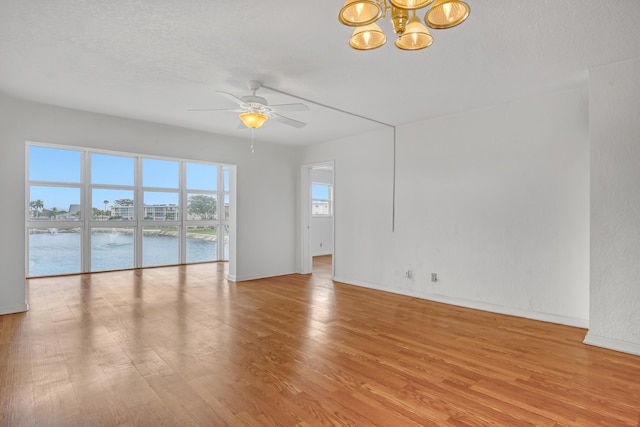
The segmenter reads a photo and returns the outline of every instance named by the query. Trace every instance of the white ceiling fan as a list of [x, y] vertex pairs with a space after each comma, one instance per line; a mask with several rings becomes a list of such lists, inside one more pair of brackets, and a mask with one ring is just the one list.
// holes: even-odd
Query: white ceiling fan
[[249, 89], [253, 91], [252, 95], [244, 96], [240, 98], [227, 92], [217, 91], [220, 94], [239, 105], [239, 108], [231, 109], [193, 109], [188, 111], [223, 111], [239, 113], [239, 117], [242, 122], [241, 127], [253, 128], [253, 129], [261, 127], [269, 118], [289, 126], [300, 128], [304, 127], [306, 123], [283, 116], [279, 113], [283, 112], [308, 111], [309, 109], [305, 104], [299, 103], [269, 105], [266, 99], [256, 95], [256, 91], [262, 87], [262, 83], [251, 79], [248, 83]]

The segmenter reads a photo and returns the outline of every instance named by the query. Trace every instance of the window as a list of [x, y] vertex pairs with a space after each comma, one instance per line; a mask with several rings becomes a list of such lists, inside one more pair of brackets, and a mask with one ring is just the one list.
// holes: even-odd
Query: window
[[82, 272], [82, 249], [83, 228], [80, 222], [83, 218], [81, 173], [82, 157], [78, 151], [37, 146], [28, 146], [27, 187], [27, 221], [26, 234], [29, 251], [27, 259], [29, 275], [71, 274]]
[[29, 277], [221, 260], [228, 259], [229, 204], [230, 199], [229, 182], [231, 165], [195, 162], [176, 159], [162, 159], [132, 154], [99, 152], [87, 149], [27, 144], [27, 207], [26, 230], [28, 256], [26, 270]]
[[226, 201], [227, 193], [229, 186], [229, 166], [194, 163], [188, 162], [186, 166], [186, 227], [186, 256], [187, 262], [202, 262], [220, 258], [228, 259], [228, 253], [224, 251], [226, 236], [223, 227], [228, 226], [229, 218], [225, 213], [228, 209], [220, 210], [220, 201]]
[[332, 216], [332, 184], [316, 183], [312, 183], [312, 207], [311, 212], [313, 216]]

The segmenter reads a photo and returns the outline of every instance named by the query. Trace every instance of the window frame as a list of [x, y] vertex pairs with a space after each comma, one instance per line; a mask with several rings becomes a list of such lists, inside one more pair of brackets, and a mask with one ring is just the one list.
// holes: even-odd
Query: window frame
[[[311, 213], [312, 217], [319, 218], [328, 218], [333, 216], [333, 185], [330, 183], [311, 181]], [[326, 186], [328, 191], [328, 198], [321, 198], [313, 197], [313, 186], [316, 185]], [[313, 213], [314, 208], [313, 203], [317, 201], [321, 202], [325, 202], [328, 206], [328, 213]]]
[[[26, 172], [25, 185], [25, 277], [39, 277], [29, 275], [30, 262], [29, 249], [29, 235], [31, 229], [73, 228], [80, 230], [80, 240], [81, 268], [79, 272], [59, 273], [53, 274], [76, 274], [109, 270], [94, 270], [91, 265], [91, 229], [108, 227], [133, 228], [134, 238], [134, 268], [143, 268], [143, 232], [146, 227], [179, 227], [179, 245], [178, 264], [186, 264], [204, 262], [228, 261], [226, 246], [225, 229], [229, 230], [231, 218], [225, 216], [225, 199], [232, 200], [229, 182], [224, 179], [231, 180], [231, 172], [235, 166], [231, 164], [112, 151], [89, 148], [27, 141], [25, 149]], [[30, 150], [32, 146], [80, 152], [80, 182], [65, 182], [30, 180]], [[30, 186], [41, 186], [75, 188], [80, 190], [80, 217], [76, 220], [49, 220], [31, 218], [30, 197]], [[134, 185], [98, 184], [92, 183], [91, 154], [107, 155], [133, 158], [134, 178]], [[135, 215], [134, 219], [102, 220], [93, 218], [92, 201], [93, 193], [96, 189], [132, 191]], [[217, 239], [216, 258], [212, 260], [187, 262], [187, 229], [194, 226], [207, 227], [215, 227]], [[150, 187], [143, 187], [143, 165], [144, 159], [178, 162], [178, 188]], [[144, 198], [145, 192], [157, 192], [178, 193], [177, 218], [166, 220], [144, 220]], [[217, 203], [216, 208], [217, 216], [209, 220], [188, 220], [187, 198], [189, 193], [208, 194], [215, 195]], [[203, 190], [186, 188], [187, 164], [201, 164], [216, 166], [216, 190]]]

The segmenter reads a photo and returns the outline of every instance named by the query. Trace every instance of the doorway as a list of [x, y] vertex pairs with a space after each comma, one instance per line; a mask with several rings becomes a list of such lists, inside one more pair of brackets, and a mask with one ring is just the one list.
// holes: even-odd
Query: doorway
[[301, 274], [320, 274], [333, 276], [334, 256], [335, 185], [334, 178], [334, 161], [307, 165], [302, 167], [302, 246], [302, 253]]

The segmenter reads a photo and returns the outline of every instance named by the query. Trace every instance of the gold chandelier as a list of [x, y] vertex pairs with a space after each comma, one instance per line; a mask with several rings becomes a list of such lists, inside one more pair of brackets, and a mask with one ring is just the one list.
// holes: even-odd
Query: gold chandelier
[[432, 44], [433, 40], [426, 26], [422, 24], [416, 15], [416, 11], [433, 4], [425, 14], [424, 20], [427, 25], [434, 29], [444, 29], [453, 27], [463, 22], [469, 16], [470, 8], [464, 1], [456, 0], [346, 0], [338, 16], [339, 21], [346, 25], [356, 27], [349, 41], [351, 47], [358, 50], [369, 50], [382, 46], [386, 41], [386, 36], [375, 22], [389, 14], [392, 22], [394, 32], [398, 35], [395, 46], [404, 50], [417, 50], [427, 48]]

